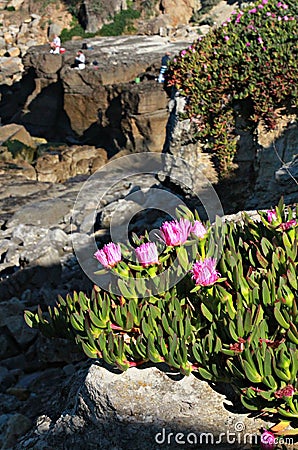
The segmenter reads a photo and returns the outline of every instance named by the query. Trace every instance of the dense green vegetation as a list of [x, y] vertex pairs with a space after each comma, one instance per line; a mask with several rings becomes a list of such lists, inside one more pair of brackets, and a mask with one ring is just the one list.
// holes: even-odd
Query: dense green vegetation
[[104, 36], [117, 36], [125, 33], [128, 34], [135, 32], [135, 29], [133, 25], [133, 20], [140, 17], [140, 12], [131, 8], [129, 9], [121, 11], [114, 16], [112, 23], [103, 26], [99, 32], [99, 35]]
[[62, 42], [69, 40], [71, 40], [73, 36], [80, 36], [83, 38], [88, 38], [93, 37], [97, 35], [102, 36], [116, 36], [124, 34], [130, 34], [136, 31], [133, 25], [133, 20], [140, 17], [140, 12], [130, 8], [126, 10], [123, 10], [115, 15], [112, 22], [103, 26], [98, 32], [94, 33], [89, 33], [85, 32], [84, 28], [79, 24], [78, 20], [74, 17], [72, 25], [70, 29], [63, 29], [61, 33], [61, 38]]
[[237, 147], [237, 137], [235, 133], [235, 119], [245, 110], [247, 115], [246, 126], [252, 130], [261, 119], [264, 121], [269, 130], [275, 128], [278, 108], [289, 108], [297, 107], [298, 79], [298, 60], [297, 25], [298, 3], [294, 0], [283, 2], [276, 0], [263, 0], [242, 10], [235, 11], [227, 21], [181, 52], [172, 63], [168, 72], [167, 85], [175, 87], [187, 98], [186, 117], [190, 118], [196, 129], [196, 135], [203, 143], [207, 140], [210, 148], [214, 150], [221, 172], [227, 172], [235, 155]]
[[61, 33], [60, 36], [62, 42], [65, 42], [72, 39], [72, 37], [77, 36], [79, 36], [83, 38], [89, 38], [93, 37], [97, 34], [95, 33], [89, 33], [85, 32], [84, 28], [75, 20], [73, 20], [73, 26], [69, 29], [64, 28]]

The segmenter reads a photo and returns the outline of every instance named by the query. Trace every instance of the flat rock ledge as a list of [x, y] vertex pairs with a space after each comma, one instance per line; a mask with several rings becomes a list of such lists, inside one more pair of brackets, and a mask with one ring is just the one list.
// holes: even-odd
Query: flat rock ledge
[[103, 367], [98, 363], [94, 363], [70, 380], [68, 396], [58, 421], [46, 416], [39, 417], [36, 427], [27, 434], [18, 445], [16, 449], [55, 450], [59, 449], [70, 450], [92, 449], [115, 450], [138, 449], [147, 450], [189, 448], [226, 450], [227, 448], [240, 449], [250, 449], [256, 441], [262, 427], [268, 428], [273, 424], [258, 418], [253, 418], [242, 412], [239, 404], [232, 410], [240, 413], [230, 412], [232, 403], [235, 399], [225, 386], [212, 386], [205, 382], [199, 380], [193, 375], [184, 377], [164, 366], [159, 367], [132, 368], [123, 373]]

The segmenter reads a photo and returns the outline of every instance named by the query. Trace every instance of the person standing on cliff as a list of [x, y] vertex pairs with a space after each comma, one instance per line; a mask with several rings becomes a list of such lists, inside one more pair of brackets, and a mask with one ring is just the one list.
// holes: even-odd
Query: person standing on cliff
[[50, 42], [50, 46], [51, 48], [50, 53], [59, 54], [60, 52], [61, 42], [60, 38], [56, 33], [53, 38], [52, 42]]
[[170, 61], [170, 52], [166, 52], [164, 56], [162, 57], [161, 62], [161, 66], [159, 75], [158, 79], [158, 83], [163, 83], [164, 81], [164, 75], [167, 69], [169, 61]]

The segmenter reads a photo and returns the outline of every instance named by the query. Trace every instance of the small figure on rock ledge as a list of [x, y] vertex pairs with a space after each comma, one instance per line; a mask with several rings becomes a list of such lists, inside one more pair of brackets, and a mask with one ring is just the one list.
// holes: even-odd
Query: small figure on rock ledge
[[81, 70], [86, 68], [86, 59], [84, 54], [82, 50], [78, 50], [77, 54], [75, 58], [74, 64], [70, 67]]
[[56, 34], [55, 34], [52, 41], [50, 42], [50, 46], [51, 48], [50, 53], [59, 54], [60, 52], [61, 42], [60, 37]]

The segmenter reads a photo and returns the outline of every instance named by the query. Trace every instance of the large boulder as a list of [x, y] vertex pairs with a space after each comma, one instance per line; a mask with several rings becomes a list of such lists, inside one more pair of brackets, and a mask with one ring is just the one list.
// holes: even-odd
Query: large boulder
[[[88, 370], [76, 375], [69, 383], [69, 395], [58, 420], [52, 420], [48, 417], [42, 417], [48, 425], [41, 431], [37, 427], [21, 441], [17, 449], [23, 449], [32, 444], [36, 450], [61, 448], [79, 450], [83, 448], [119, 449], [123, 450], [138, 449], [151, 450], [160, 446], [166, 449], [180, 449], [182, 444], [197, 448], [222, 450], [227, 448], [227, 443], [234, 444], [233, 449], [242, 448], [246, 444], [253, 444], [257, 442], [261, 426], [269, 426], [264, 420], [247, 417], [236, 398], [228, 387], [212, 385], [197, 379], [193, 374], [186, 378], [166, 367], [137, 369], [133, 368], [122, 374], [116, 370], [103, 368], [95, 362]], [[234, 410], [231, 406], [231, 400], [234, 404]], [[225, 393], [229, 399], [224, 396], [220, 392]]]
[[190, 19], [195, 11], [200, 10], [200, 1], [196, 0], [161, 0], [160, 4], [160, 8], [163, 14], [168, 14], [171, 18], [171, 25], [175, 27], [179, 25], [189, 23]]
[[1, 145], [5, 144], [8, 141], [17, 141], [23, 144], [27, 147], [33, 148], [35, 149], [36, 148], [36, 144], [30, 135], [24, 127], [24, 126], [16, 124], [9, 124], [1, 127], [0, 128], [0, 139]]

